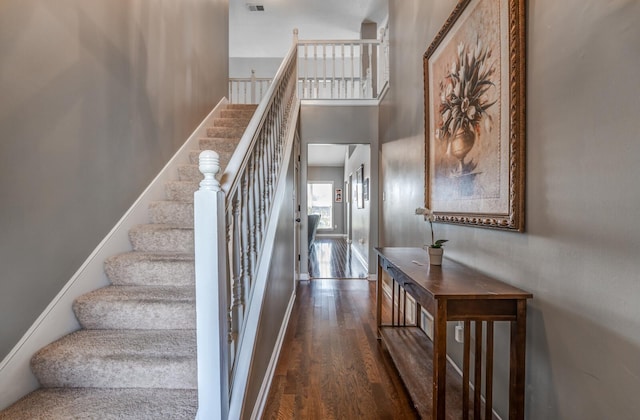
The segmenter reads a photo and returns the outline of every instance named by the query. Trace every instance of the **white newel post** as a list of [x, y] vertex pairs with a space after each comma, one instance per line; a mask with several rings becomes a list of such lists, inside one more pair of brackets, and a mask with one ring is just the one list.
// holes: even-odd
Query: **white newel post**
[[250, 98], [251, 102], [249, 103], [253, 104], [257, 104], [258, 102], [256, 96], [256, 80], [255, 71], [253, 68], [251, 71], [251, 79], [250, 81], [251, 87], [250, 86], [251, 91]]
[[194, 225], [196, 292], [198, 391], [198, 420], [227, 419], [229, 408], [229, 371], [227, 307], [226, 303], [227, 293], [225, 223], [225, 196], [215, 176], [220, 170], [218, 153], [206, 149], [199, 156], [199, 168], [205, 177], [200, 184], [200, 189], [194, 193]]

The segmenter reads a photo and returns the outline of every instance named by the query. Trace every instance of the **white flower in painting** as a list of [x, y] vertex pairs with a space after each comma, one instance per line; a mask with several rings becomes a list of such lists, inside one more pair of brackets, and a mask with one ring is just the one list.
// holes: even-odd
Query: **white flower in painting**
[[439, 112], [443, 122], [438, 126], [439, 140], [449, 143], [459, 129], [474, 129], [478, 132], [482, 126], [489, 132], [493, 124], [487, 110], [495, 104], [497, 100], [490, 101], [488, 92], [495, 87], [491, 76], [495, 73], [495, 68], [491, 58], [491, 51], [478, 39], [475, 45], [468, 46], [461, 42], [457, 46], [457, 54], [450, 66], [451, 70], [440, 83], [440, 100]]

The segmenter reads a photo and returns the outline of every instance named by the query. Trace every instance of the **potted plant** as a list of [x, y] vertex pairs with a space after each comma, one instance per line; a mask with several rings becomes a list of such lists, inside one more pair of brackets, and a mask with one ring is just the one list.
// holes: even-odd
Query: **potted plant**
[[444, 243], [448, 241], [447, 239], [441, 239], [435, 240], [435, 237], [433, 227], [433, 222], [435, 221], [435, 217], [433, 213], [430, 209], [426, 208], [418, 208], [415, 210], [415, 214], [419, 214], [424, 216], [424, 220], [429, 222], [430, 226], [431, 234], [431, 243], [428, 247], [429, 259], [431, 265], [441, 265], [442, 261], [443, 251], [444, 251], [443, 247]]

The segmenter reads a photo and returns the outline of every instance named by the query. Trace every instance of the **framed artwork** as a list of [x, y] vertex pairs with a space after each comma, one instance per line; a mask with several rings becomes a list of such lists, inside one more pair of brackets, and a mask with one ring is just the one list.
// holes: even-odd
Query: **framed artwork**
[[362, 163], [356, 171], [356, 186], [355, 184], [356, 190], [355, 189], [356, 196], [357, 208], [364, 208], [364, 187], [363, 182], [364, 166]]
[[525, 0], [460, 0], [424, 55], [425, 119], [425, 135], [426, 149], [425, 170], [426, 206], [434, 212], [437, 221], [485, 227], [524, 231], [525, 147]]
[[342, 201], [342, 191], [344, 191], [340, 188], [336, 188], [335, 191], [335, 202], [337, 203], [341, 203]]
[[363, 187], [363, 197], [365, 201], [369, 201], [369, 178], [367, 178], [364, 180]]

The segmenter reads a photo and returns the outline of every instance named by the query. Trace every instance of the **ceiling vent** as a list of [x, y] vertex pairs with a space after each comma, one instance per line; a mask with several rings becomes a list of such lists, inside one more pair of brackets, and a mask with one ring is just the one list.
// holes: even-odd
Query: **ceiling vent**
[[247, 7], [249, 11], [255, 12], [257, 11], [262, 12], [265, 10], [263, 5], [262, 5], [247, 3]]

